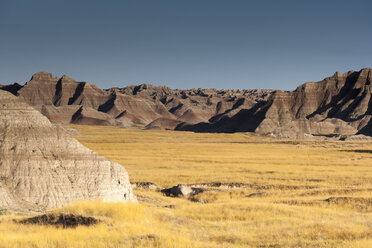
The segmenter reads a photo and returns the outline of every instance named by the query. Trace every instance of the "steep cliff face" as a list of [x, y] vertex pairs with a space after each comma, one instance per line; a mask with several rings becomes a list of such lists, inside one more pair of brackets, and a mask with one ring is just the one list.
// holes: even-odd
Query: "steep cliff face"
[[[44, 114], [51, 121], [55, 123], [60, 123], [64, 124], [73, 122], [72, 118], [75, 114], [74, 120], [78, 120], [77, 123], [81, 122], [88, 123], [92, 122], [97, 124], [106, 123], [110, 125], [115, 124], [114, 119], [110, 116], [103, 115], [98, 112], [98, 107], [106, 102], [111, 97], [109, 93], [100, 89], [95, 85], [89, 84], [85, 82], [77, 82], [66, 76], [59, 78], [52, 76], [52, 74], [45, 72], [40, 72], [33, 75], [30, 81], [25, 84], [16, 94], [27, 103]], [[82, 112], [81, 107], [85, 110], [84, 113], [89, 112], [88, 117], [81, 115], [78, 119], [76, 115]]]
[[[109, 161], [83, 146], [73, 138], [61, 127], [52, 125], [47, 118], [18, 98], [6, 91], [0, 90], [0, 207], [19, 209], [33, 209], [57, 207], [79, 200], [87, 200], [100, 199], [106, 201], [131, 201], [135, 200], [129, 181], [127, 172], [121, 165]], [[47, 91], [42, 95], [44, 96], [51, 92]], [[40, 100], [48, 101], [47, 97]]]
[[165, 129], [174, 128], [179, 124], [195, 124], [201, 122], [208, 122], [211, 118], [218, 119], [224, 116], [232, 116], [240, 109], [249, 108], [270, 96], [271, 90], [223, 90], [207, 89], [173, 90], [164, 86], [160, 87], [146, 84], [136, 86], [132, 85], [122, 88], [114, 88], [107, 90], [103, 90], [94, 85], [83, 82], [78, 82], [66, 76], [58, 78], [47, 72], [40, 72], [33, 75], [30, 81], [23, 86], [17, 85], [0, 86], [0, 87], [18, 96], [46, 116], [52, 123], [68, 124], [66, 123], [101, 125], [115, 125], [113, 126]]
[[184, 130], [228, 132], [245, 131], [255, 132], [264, 135], [268, 134], [288, 138], [304, 137], [304, 135], [327, 136], [363, 134], [369, 135], [371, 127], [370, 119], [372, 114], [371, 87], [372, 69], [367, 68], [357, 72], [351, 71], [344, 74], [337, 73], [319, 82], [311, 82], [301, 85], [294, 91], [277, 91], [273, 92], [266, 102], [262, 102], [252, 107], [239, 111], [236, 115], [207, 124], [188, 125], [178, 128]]
[[278, 91], [274, 93], [268, 102], [266, 108], [265, 118], [255, 131], [259, 133], [274, 133], [283, 136], [292, 136], [302, 134], [322, 135], [326, 136], [339, 135], [351, 135], [357, 133], [367, 125], [365, 120], [370, 119], [371, 111], [371, 85], [372, 69], [364, 69], [358, 72], [349, 72], [344, 74], [336, 73], [331, 77], [325, 79], [319, 82], [312, 82], [301, 85], [293, 92], [282, 92]]
[[173, 90], [167, 87], [144, 84], [136, 86], [132, 85], [122, 88], [112, 88], [108, 90], [101, 90], [97, 86], [82, 82], [77, 82], [65, 76], [59, 79], [45, 72], [35, 74], [25, 86], [15, 85], [2, 86], [2, 88], [17, 95], [40, 111], [53, 122], [101, 125], [110, 125], [151, 129], [163, 129], [186, 130], [200, 132], [255, 132], [262, 135], [269, 135], [279, 137], [298, 138], [310, 136], [332, 136], [362, 134], [372, 136], [372, 119], [371, 84], [372, 69], [366, 68], [359, 71], [350, 71], [344, 74], [338, 73], [319, 82], [311, 82], [303, 84], [293, 91], [192, 89], [186, 90], [177, 89]]

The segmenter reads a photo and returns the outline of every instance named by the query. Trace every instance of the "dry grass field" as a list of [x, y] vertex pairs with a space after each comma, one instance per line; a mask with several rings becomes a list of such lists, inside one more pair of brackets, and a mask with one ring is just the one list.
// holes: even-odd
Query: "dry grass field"
[[94, 126], [74, 126], [81, 134], [77, 138], [81, 143], [104, 156], [125, 166], [132, 182], [152, 182], [162, 187], [184, 184], [193, 184], [211, 189], [195, 196], [192, 201], [188, 199], [167, 197], [155, 190], [134, 189], [140, 203], [122, 204], [118, 203], [82, 202], [60, 209], [52, 210], [52, 213], [74, 213], [97, 217], [102, 222], [93, 226], [62, 229], [58, 227], [20, 224], [13, 221], [24, 218], [22, 214], [11, 214], [4, 212], [0, 217], [0, 247], [212, 247], [372, 247], [372, 142], [362, 141], [321, 141], [277, 140], [253, 136], [245, 133], [231, 134], [200, 134], [188, 132], [162, 131], [146, 131]]

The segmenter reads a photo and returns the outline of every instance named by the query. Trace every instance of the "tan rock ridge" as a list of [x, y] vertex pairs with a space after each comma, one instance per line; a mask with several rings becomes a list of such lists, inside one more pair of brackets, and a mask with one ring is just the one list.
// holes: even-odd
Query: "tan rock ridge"
[[[136, 199], [133, 194], [126, 170], [121, 165], [109, 161], [103, 157], [85, 147], [69, 135], [64, 128], [51, 124], [47, 118], [19, 98], [5, 91], [0, 90], [0, 207], [15, 209], [39, 209], [57, 207], [79, 200], [91, 200], [100, 199], [104, 201], [135, 201]], [[54, 79], [47, 74], [43, 74], [39, 77], [46, 77]]]

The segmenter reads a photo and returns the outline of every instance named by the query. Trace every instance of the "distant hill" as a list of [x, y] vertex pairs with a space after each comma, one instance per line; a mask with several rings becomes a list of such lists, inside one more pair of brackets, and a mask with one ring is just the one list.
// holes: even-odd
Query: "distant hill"
[[159, 87], [147, 84], [102, 90], [95, 85], [84, 82], [77, 82], [66, 76], [59, 78], [53, 76], [49, 73], [41, 72], [34, 74], [29, 82], [22, 86], [17, 84], [2, 86], [0, 88], [16, 95], [38, 110], [53, 122], [65, 124], [70, 123], [100, 125], [109, 125], [150, 129], [162, 129], [183, 130], [201, 132], [254, 132], [258, 134], [286, 138], [327, 137], [339, 137], [343, 138], [354, 135], [363, 135], [372, 136], [372, 111], [371, 90], [372, 68], [366, 68], [359, 71], [350, 71], [344, 74], [338, 73], [319, 82], [310, 82], [300, 85], [295, 91], [265, 90], [227, 90], [205, 89], [174, 90], [164, 86]]

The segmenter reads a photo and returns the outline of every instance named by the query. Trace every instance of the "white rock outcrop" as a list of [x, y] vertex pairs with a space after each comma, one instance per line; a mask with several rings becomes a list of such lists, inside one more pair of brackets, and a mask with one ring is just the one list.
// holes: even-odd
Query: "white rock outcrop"
[[100, 199], [104, 201], [135, 201], [136, 199], [133, 193], [126, 170], [120, 165], [110, 161], [85, 147], [67, 133], [63, 127], [52, 125], [47, 118], [18, 98], [7, 92], [0, 89], [0, 208], [31, 209], [49, 208], [62, 206], [78, 200], [89, 200]]

